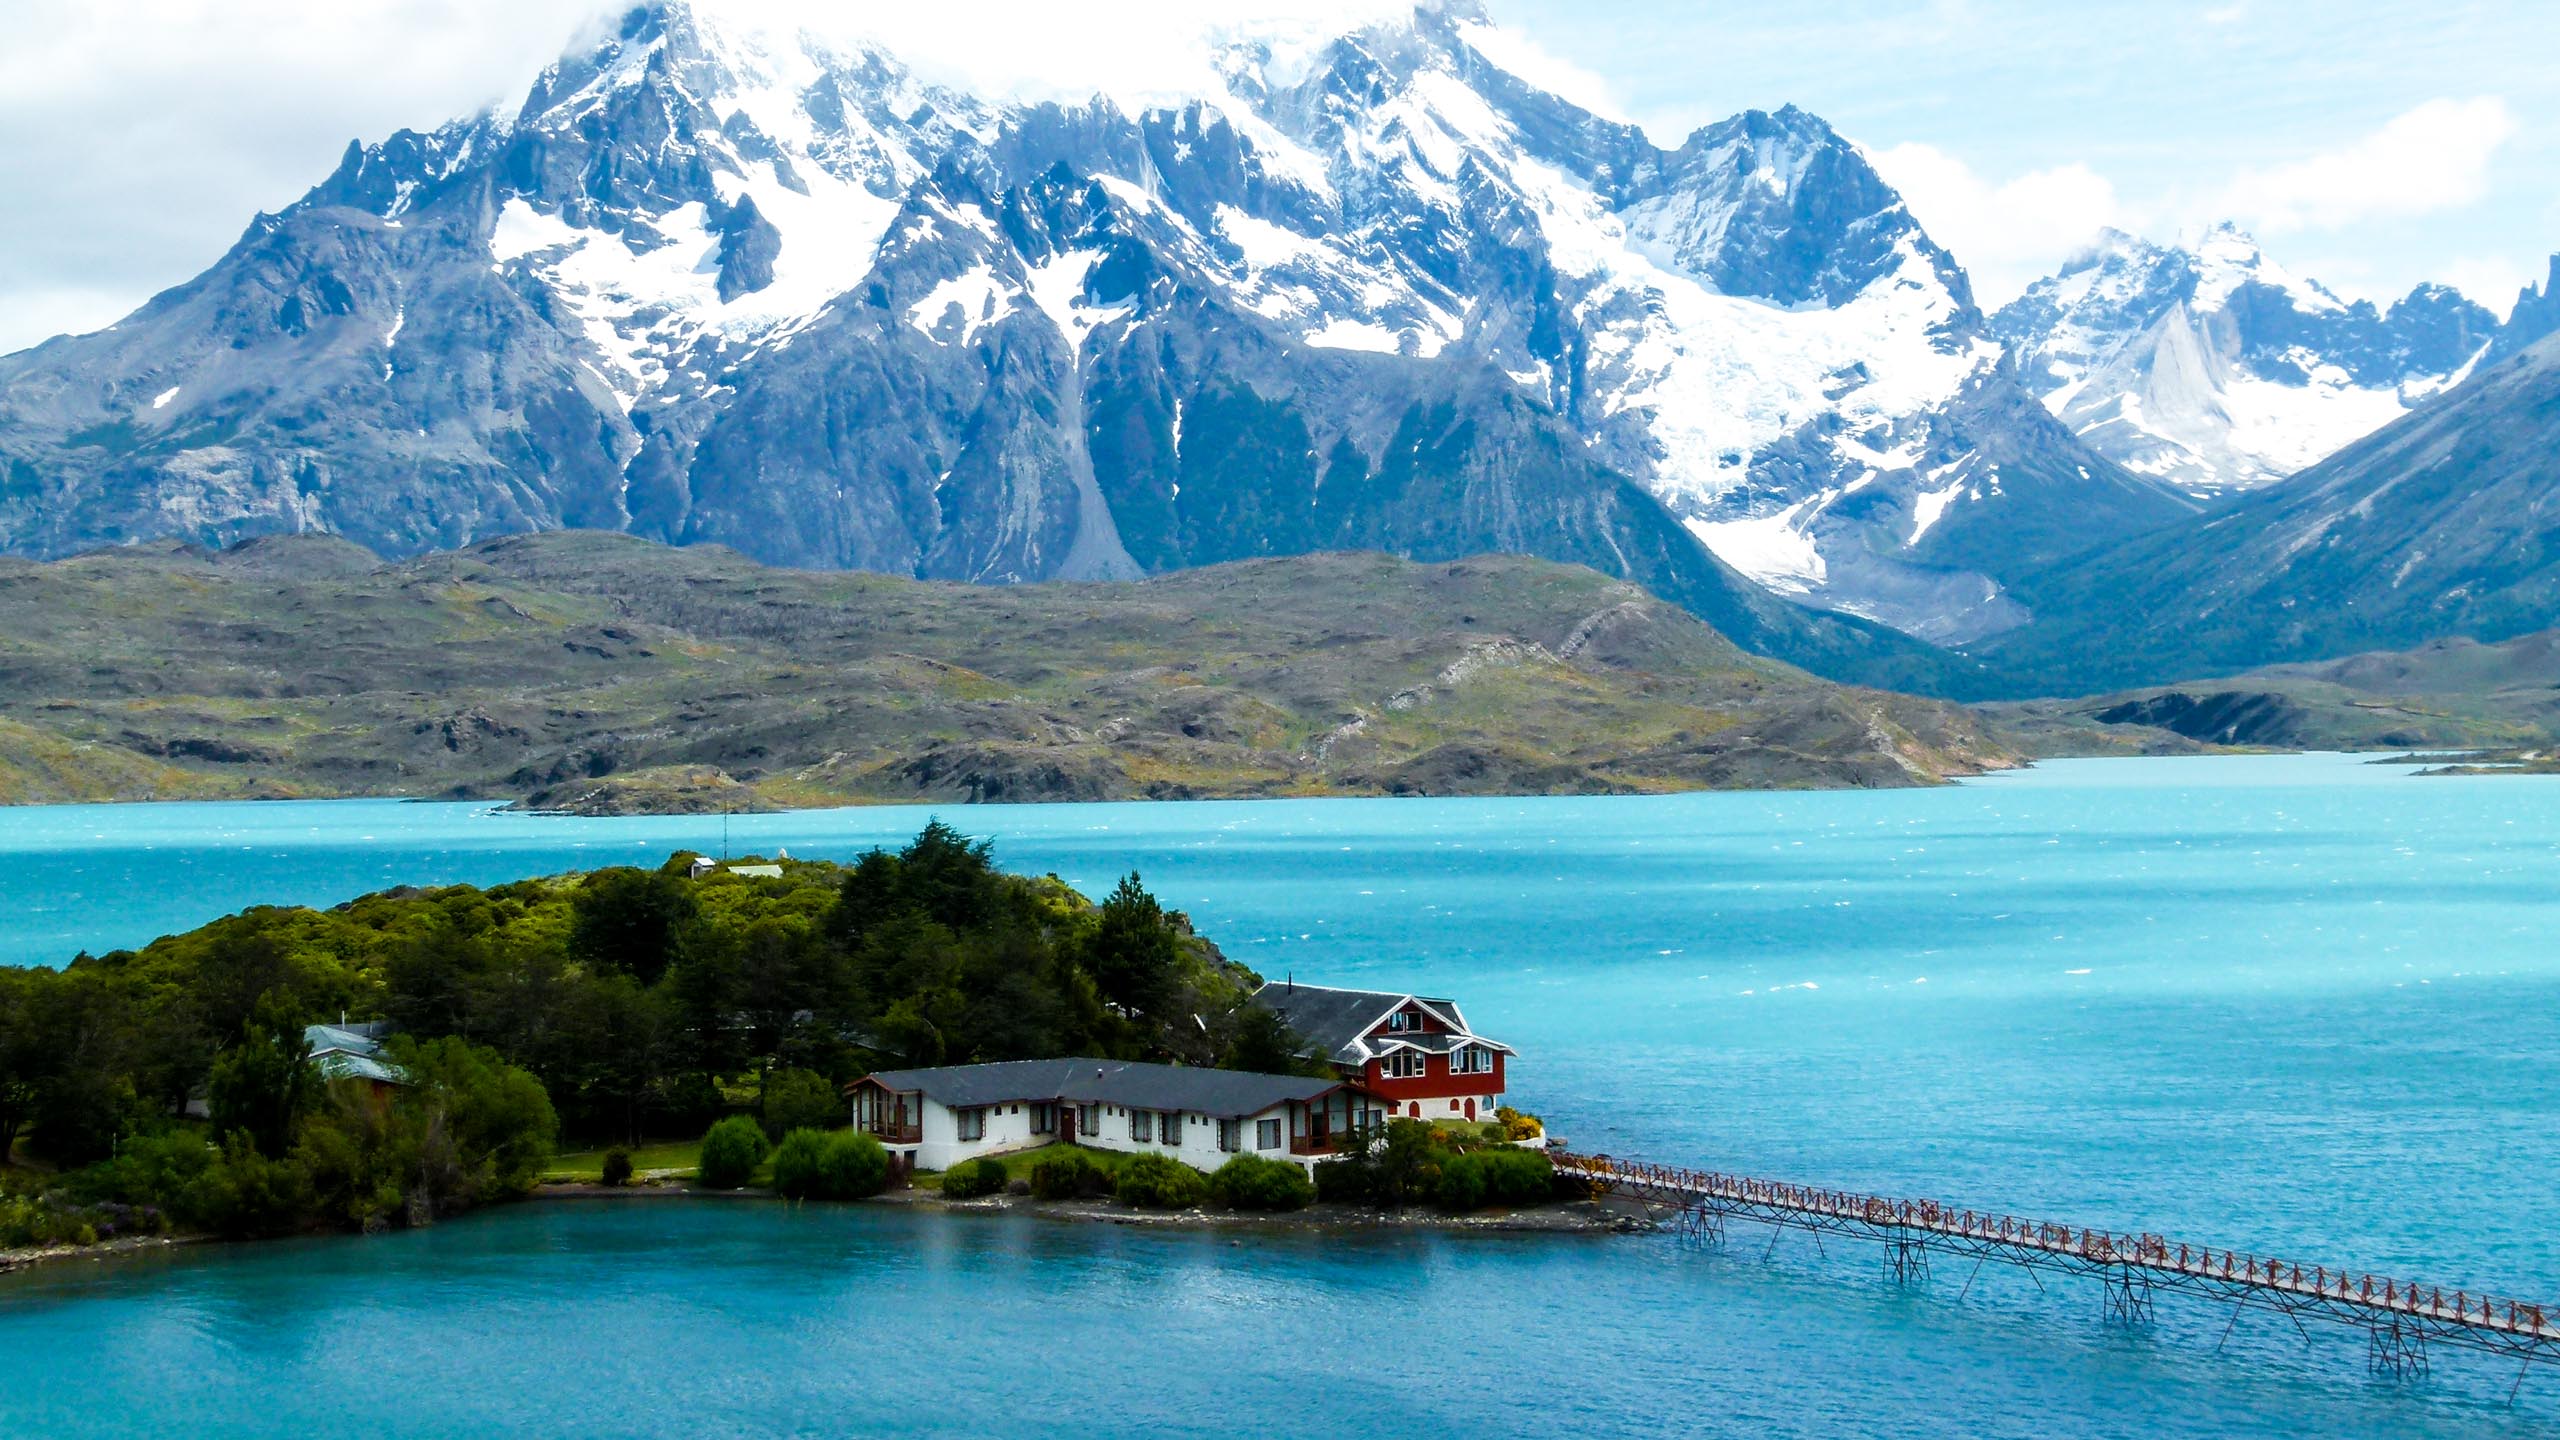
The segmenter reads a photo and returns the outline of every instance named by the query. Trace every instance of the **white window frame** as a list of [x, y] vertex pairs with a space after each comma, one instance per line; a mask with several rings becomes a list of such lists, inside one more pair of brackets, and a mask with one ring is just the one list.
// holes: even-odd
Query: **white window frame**
[[1489, 1048], [1478, 1045], [1468, 1045], [1460, 1048], [1452, 1054], [1451, 1069], [1453, 1074], [1468, 1075], [1491, 1075], [1494, 1071], [1495, 1065], [1494, 1052]]
[[1428, 1077], [1428, 1055], [1418, 1051], [1401, 1049], [1392, 1051], [1381, 1057], [1381, 1077], [1385, 1079], [1419, 1079]]

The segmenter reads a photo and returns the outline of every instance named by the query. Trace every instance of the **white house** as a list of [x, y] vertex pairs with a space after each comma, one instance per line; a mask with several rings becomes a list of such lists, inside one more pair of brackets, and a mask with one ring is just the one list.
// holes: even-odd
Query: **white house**
[[960, 1162], [1061, 1141], [1107, 1150], [1164, 1154], [1209, 1171], [1239, 1152], [1291, 1160], [1310, 1168], [1335, 1154], [1336, 1139], [1346, 1131], [1381, 1125], [1391, 1112], [1387, 1103], [1346, 1081], [1080, 1058], [1006, 1062], [873, 1073], [849, 1086], [855, 1128], [880, 1139], [903, 1169], [945, 1170]]

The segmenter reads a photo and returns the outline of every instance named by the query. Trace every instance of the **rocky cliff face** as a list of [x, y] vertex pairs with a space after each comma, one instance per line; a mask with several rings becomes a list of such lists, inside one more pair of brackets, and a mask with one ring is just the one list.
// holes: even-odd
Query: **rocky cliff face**
[[1848, 141], [1800, 110], [1739, 115], [1667, 149], [1521, 80], [1482, 15], [1448, 4], [1307, 48], [1244, 37], [1220, 48], [1202, 94], [1158, 106], [1023, 104], [927, 85], [877, 47], [776, 32], [664, 0], [544, 72], [514, 110], [350, 148], [339, 169], [283, 214], [259, 217], [228, 255], [113, 328], [0, 359], [0, 546], [39, 557], [127, 540], [332, 530], [392, 556], [558, 526], [727, 543], [768, 562], [987, 582], [1120, 578], [1235, 558], [1359, 546], [1430, 558], [1506, 549], [1589, 563], [1672, 596], [1751, 645], [1863, 679], [1945, 685], [1956, 668], [1869, 624], [1780, 607], [1740, 578], [1937, 641], [1971, 641], [2029, 618], [2012, 591], [2060, 555], [2175, 519], [2186, 497], [2102, 459], [2027, 398], [1949, 258]]
[[2051, 695], [2419, 646], [2451, 636], [2493, 643], [2548, 629], [2560, 609], [2560, 338], [2547, 338], [2312, 468], [2198, 518], [2056, 570], [2036, 583], [2039, 621], [1990, 647], [1994, 658], [2021, 673], [2020, 688]]

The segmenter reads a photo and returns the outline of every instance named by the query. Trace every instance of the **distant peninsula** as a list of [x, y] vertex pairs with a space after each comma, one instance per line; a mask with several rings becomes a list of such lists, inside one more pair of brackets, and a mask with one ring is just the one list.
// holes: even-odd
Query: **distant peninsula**
[[485, 799], [582, 814], [707, 812], [903, 802], [1083, 801], [1337, 795], [1607, 794], [1709, 789], [1916, 786], [2022, 763], [1975, 711], [1944, 702], [1838, 685], [1744, 651], [1682, 608], [1592, 570], [1513, 556], [1430, 564], [1351, 552], [1231, 563], [1136, 583], [976, 586], [762, 567], [720, 547], [670, 548], [619, 535], [558, 531], [392, 563], [329, 536], [275, 537], [217, 551], [161, 542], [49, 562], [0, 563], [0, 802], [396, 796]]

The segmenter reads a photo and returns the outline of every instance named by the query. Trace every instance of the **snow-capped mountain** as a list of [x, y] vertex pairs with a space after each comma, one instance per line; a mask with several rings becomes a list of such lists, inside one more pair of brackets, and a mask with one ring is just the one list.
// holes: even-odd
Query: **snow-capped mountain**
[[546, 71], [511, 110], [350, 149], [337, 171], [284, 213], [261, 217], [215, 266], [109, 329], [0, 359], [0, 546], [38, 555], [160, 534], [215, 541], [284, 529], [332, 529], [394, 555], [524, 529], [580, 525], [731, 545], [765, 561], [985, 581], [1124, 577], [1238, 557], [1357, 545], [1428, 557], [1507, 549], [1584, 562], [1649, 583], [1744, 639], [1813, 663], [1855, 656], [1889, 670], [1913, 653], [1869, 631], [1783, 615], [1730, 573], [1938, 641], [1963, 642], [2023, 621], [2010, 586], [2063, 555], [2181, 514], [2186, 498], [2093, 454], [2019, 387], [1957, 267], [1852, 144], [1800, 110], [1742, 114], [1666, 150], [1521, 78], [1505, 37], [1462, 0], [1313, 44], [1239, 33], [1220, 41], [1183, 99], [1033, 104], [928, 84], [880, 46], [750, 25], [729, 10], [660, 0]]
[[2175, 483], [2199, 496], [2254, 487], [2306, 468], [2461, 381], [2488, 356], [2501, 326], [2493, 314], [2445, 286], [2423, 285], [2385, 309], [2346, 300], [2274, 263], [2251, 238], [2228, 224], [2215, 227], [2191, 248], [2166, 247], [2115, 231], [1997, 313], [1991, 330], [2016, 351], [2020, 376], [2082, 441], [2128, 469]]
[[2192, 520], [2181, 522], [2040, 576], [2036, 595], [2050, 605], [2032, 625], [2000, 636], [1994, 648], [2017, 693], [2078, 693], [2424, 645], [2453, 636], [2493, 643], [2552, 628], [2560, 607], [2560, 336], [2547, 336], [2482, 368], [2462, 385], [2311, 468]]

